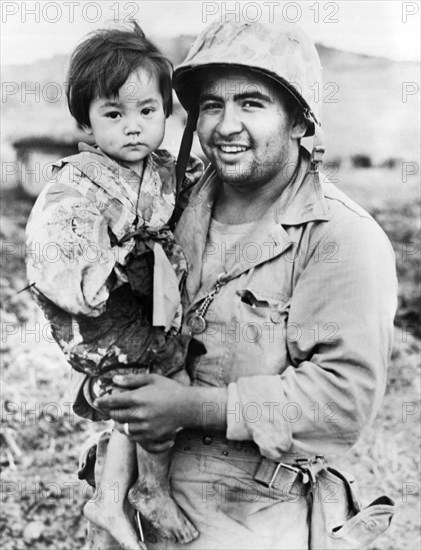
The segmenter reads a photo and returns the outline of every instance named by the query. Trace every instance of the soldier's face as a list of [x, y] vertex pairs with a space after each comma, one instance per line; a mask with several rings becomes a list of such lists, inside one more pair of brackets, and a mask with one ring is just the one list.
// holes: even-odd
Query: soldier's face
[[212, 164], [223, 182], [235, 186], [260, 186], [272, 182], [280, 176], [290, 177], [292, 153], [298, 145], [297, 136], [282, 100], [281, 91], [267, 79], [247, 70], [222, 69], [205, 72], [199, 103], [199, 115], [197, 129], [199, 139], [204, 152]]

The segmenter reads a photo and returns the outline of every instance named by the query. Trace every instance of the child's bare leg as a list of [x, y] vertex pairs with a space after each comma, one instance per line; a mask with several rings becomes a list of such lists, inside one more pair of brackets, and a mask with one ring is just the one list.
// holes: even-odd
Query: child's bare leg
[[134, 486], [130, 489], [128, 498], [133, 507], [137, 509], [140, 513], [157, 531], [163, 537], [181, 543], [187, 543], [197, 538], [199, 534], [195, 528], [178, 507], [170, 495], [169, 478], [170, 451], [157, 454], [152, 454], [144, 450], [140, 445], [136, 445], [138, 469], [138, 478]]
[[128, 514], [127, 493], [135, 478], [137, 468], [135, 445], [124, 435], [115, 430], [111, 433], [100, 484], [96, 488], [94, 496], [84, 507], [84, 514], [87, 519], [99, 527], [107, 531], [121, 546], [125, 550], [145, 550], [146, 548], [139, 540]]

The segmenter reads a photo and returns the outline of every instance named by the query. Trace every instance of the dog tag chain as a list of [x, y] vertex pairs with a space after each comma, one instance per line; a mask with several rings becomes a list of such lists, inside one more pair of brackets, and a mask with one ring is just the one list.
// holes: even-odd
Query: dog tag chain
[[216, 283], [214, 287], [208, 294], [204, 300], [202, 304], [194, 313], [190, 318], [188, 322], [188, 325], [192, 334], [201, 334], [206, 330], [207, 324], [205, 316], [210, 305], [221, 288], [227, 281], [222, 281], [222, 279], [227, 273], [221, 273], [218, 277]]

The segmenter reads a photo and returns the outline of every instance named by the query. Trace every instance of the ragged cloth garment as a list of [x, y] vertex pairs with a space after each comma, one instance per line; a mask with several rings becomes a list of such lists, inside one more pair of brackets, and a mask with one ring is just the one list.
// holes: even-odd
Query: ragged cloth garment
[[[173, 212], [175, 203], [175, 158], [166, 151], [160, 150], [146, 157], [143, 175], [118, 164], [95, 148], [80, 143], [80, 153], [61, 160], [53, 166], [53, 178], [42, 191], [33, 208], [27, 226], [27, 274], [34, 296], [51, 325], [53, 335], [74, 369], [91, 377], [100, 377], [99, 394], [111, 390], [111, 377], [117, 372], [130, 372], [141, 367], [168, 376], [183, 368], [190, 339], [177, 334], [181, 323], [180, 287], [183, 283], [187, 268], [184, 256], [167, 225]], [[190, 188], [202, 174], [202, 161], [191, 157], [182, 190]]]

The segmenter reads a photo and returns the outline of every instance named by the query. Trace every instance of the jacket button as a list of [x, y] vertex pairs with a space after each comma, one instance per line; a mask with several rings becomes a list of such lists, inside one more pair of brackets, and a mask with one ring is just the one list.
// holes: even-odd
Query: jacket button
[[272, 322], [276, 324], [280, 324], [282, 320], [282, 314], [278, 311], [273, 311], [270, 317]]
[[209, 445], [211, 444], [213, 440], [211, 436], [204, 436], [202, 440], [205, 445]]
[[371, 520], [365, 524], [365, 528], [370, 531], [374, 530], [376, 528], [377, 524], [375, 521]]
[[228, 451], [224, 450], [222, 452], [223, 457], [224, 456], [228, 456], [229, 455]]
[[157, 543], [158, 539], [157, 538], [154, 534], [150, 534], [148, 537], [148, 541], [153, 544], [153, 543]]

